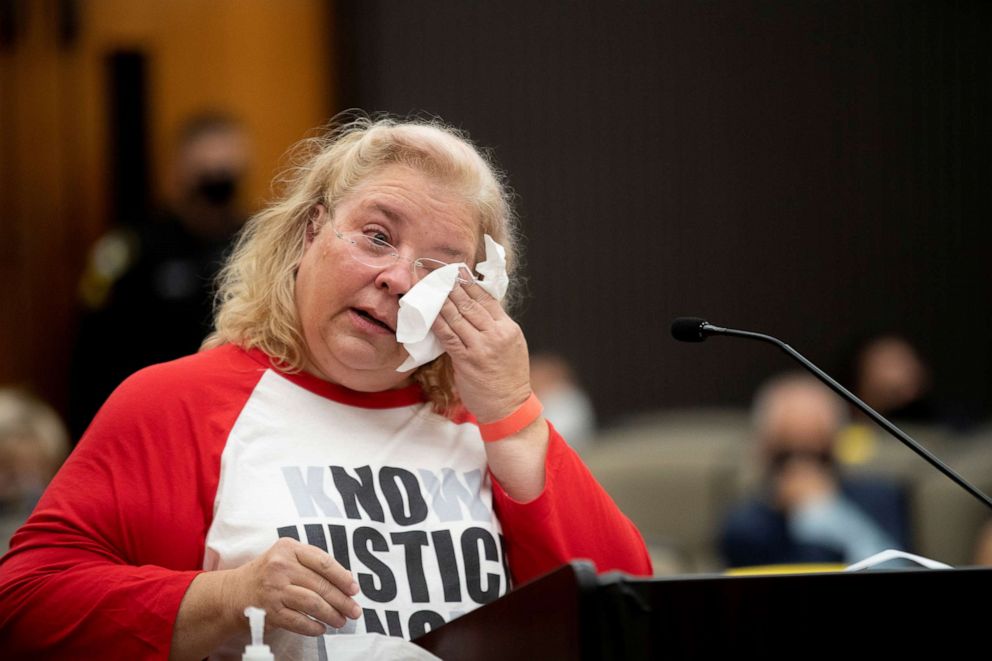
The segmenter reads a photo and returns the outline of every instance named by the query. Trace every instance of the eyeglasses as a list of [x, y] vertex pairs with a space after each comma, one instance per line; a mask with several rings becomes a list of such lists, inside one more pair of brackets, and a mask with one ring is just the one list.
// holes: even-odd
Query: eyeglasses
[[[349, 256], [358, 263], [372, 268], [381, 269], [389, 268], [399, 260], [410, 262], [415, 282], [419, 281], [439, 269], [449, 265], [445, 262], [429, 258], [408, 259], [402, 256], [397, 248], [387, 242], [372, 235], [361, 232], [340, 232], [332, 224], [331, 228], [336, 237], [347, 243]], [[467, 268], [460, 268], [458, 280], [464, 284], [476, 280]]]

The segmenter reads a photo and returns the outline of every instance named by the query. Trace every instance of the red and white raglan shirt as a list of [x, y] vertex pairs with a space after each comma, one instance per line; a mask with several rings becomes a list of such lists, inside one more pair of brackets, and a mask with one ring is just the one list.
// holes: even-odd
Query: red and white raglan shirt
[[[513, 501], [487, 471], [484, 447], [476, 423], [435, 415], [418, 386], [376, 393], [354, 392], [305, 374], [283, 374], [264, 353], [227, 345], [137, 372], [109, 398], [0, 563], [0, 650], [68, 657], [167, 658], [179, 605], [191, 581], [200, 571], [238, 567], [265, 552], [280, 537], [290, 537], [325, 549], [357, 577], [363, 616], [328, 636], [376, 632], [410, 639], [506, 593], [512, 582], [524, 582], [575, 558], [592, 559], [599, 569], [650, 575], [651, 567], [642, 538], [552, 427], [546, 463], [546, 489], [528, 504]], [[321, 658], [324, 640], [276, 630], [265, 636], [278, 658]], [[247, 620], [244, 638], [225, 647], [239, 655], [247, 638]]]

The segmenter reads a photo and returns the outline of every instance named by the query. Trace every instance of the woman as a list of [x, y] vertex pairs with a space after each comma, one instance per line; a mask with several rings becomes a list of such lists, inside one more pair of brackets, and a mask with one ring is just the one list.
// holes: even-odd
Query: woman
[[250, 221], [221, 276], [215, 332], [196, 355], [140, 371], [111, 396], [0, 566], [2, 644], [65, 653], [104, 648], [121, 657], [200, 658], [220, 648], [234, 650], [247, 628], [242, 612], [247, 605], [263, 607], [274, 632], [267, 637], [280, 658], [319, 658], [324, 633], [377, 632], [411, 638], [508, 591], [509, 580], [525, 581], [573, 558], [591, 558], [603, 570], [651, 573], [642, 538], [544, 419], [529, 389], [527, 345], [519, 328], [490, 294], [468, 276], [453, 288], [431, 329], [447, 354], [414, 370], [396, 371], [408, 354], [395, 337], [400, 298], [431, 272], [450, 263], [464, 263], [464, 275], [485, 258], [484, 235], [505, 247], [507, 272], [515, 267], [516, 229], [505, 189], [489, 163], [456, 131], [433, 124], [359, 120], [306, 144], [306, 157], [285, 182], [285, 196]]

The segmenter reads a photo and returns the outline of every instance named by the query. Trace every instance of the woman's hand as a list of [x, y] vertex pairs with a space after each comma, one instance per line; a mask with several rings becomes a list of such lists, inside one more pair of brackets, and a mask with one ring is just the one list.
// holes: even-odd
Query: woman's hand
[[230, 572], [226, 578], [228, 593], [238, 608], [255, 606], [266, 610], [266, 628], [278, 628], [313, 637], [327, 632], [324, 623], [336, 628], [344, 627], [347, 618], [356, 619], [362, 614], [361, 607], [351, 597], [358, 593], [359, 587], [352, 574], [325, 551], [289, 538], [282, 538], [255, 560]]
[[774, 477], [775, 501], [784, 511], [794, 511], [817, 501], [833, 497], [837, 492], [838, 487], [833, 473], [819, 461], [808, 459], [792, 459], [786, 463]]
[[[454, 287], [432, 328], [452, 360], [455, 386], [464, 405], [480, 423], [491, 423], [507, 417], [519, 408], [530, 396], [529, 363], [526, 341], [520, 328], [506, 313], [497, 301], [476, 283]], [[514, 499], [523, 502], [531, 501], [543, 492], [545, 481], [545, 461], [549, 439], [548, 427], [543, 417], [539, 417], [519, 432], [499, 441], [484, 443], [489, 469], [506, 492]]]
[[281, 538], [262, 555], [251, 562], [235, 569], [203, 572], [192, 581], [180, 605], [173, 632], [170, 659], [177, 661], [202, 659], [238, 631], [247, 631], [248, 623], [243, 613], [249, 605], [266, 610], [266, 629], [279, 628], [314, 637], [326, 633], [325, 623], [338, 628], [344, 626], [347, 618], [357, 619], [361, 614], [361, 608], [351, 597], [358, 593], [359, 588], [352, 575], [325, 551], [289, 538]]
[[454, 287], [434, 324], [433, 331], [452, 360], [455, 386], [464, 406], [482, 423], [494, 422], [508, 416], [527, 400], [530, 394], [528, 349], [522, 330], [505, 312], [498, 301], [475, 282]]

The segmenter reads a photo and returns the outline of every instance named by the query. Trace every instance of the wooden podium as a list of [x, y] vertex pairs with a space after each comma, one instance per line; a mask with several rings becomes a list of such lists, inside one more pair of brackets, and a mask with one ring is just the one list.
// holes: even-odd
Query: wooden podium
[[616, 573], [597, 576], [588, 562], [574, 562], [520, 587], [501, 598], [416, 639], [415, 643], [447, 661], [558, 659], [606, 660], [744, 658], [806, 659], [989, 658], [992, 654], [990, 599], [992, 595], [992, 569], [978, 568], [939, 570], [879, 570], [867, 572], [742, 576], [708, 575], [652, 579], [635, 578]]

